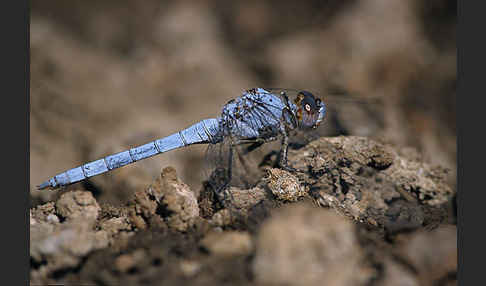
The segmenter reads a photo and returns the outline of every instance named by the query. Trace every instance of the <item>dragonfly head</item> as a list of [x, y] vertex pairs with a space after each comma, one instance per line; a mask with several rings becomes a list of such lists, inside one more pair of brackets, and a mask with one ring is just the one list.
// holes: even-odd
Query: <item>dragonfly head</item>
[[307, 91], [300, 91], [294, 101], [297, 107], [297, 117], [300, 129], [313, 129], [317, 128], [324, 118], [326, 113], [326, 107], [324, 103], [321, 99], [316, 97], [311, 93]]

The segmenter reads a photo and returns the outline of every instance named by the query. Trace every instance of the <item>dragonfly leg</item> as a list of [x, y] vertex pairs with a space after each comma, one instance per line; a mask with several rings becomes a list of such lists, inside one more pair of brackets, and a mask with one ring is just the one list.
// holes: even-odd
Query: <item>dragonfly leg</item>
[[232, 178], [232, 168], [233, 158], [234, 146], [235, 145], [231, 144], [228, 157], [228, 165], [226, 171], [225, 179], [223, 183], [216, 189], [215, 193], [218, 200], [222, 207], [228, 209], [230, 216], [230, 221], [234, 222], [239, 221], [245, 221], [241, 214], [238, 207], [233, 204], [234, 200], [232, 193], [229, 190], [230, 183]]
[[288, 166], [288, 157], [287, 159], [289, 141], [289, 137], [286, 131], [285, 132], [285, 128], [281, 128], [282, 130], [282, 139], [280, 152], [279, 157], [279, 167], [283, 169], [293, 169]]
[[288, 159], [287, 157], [288, 153], [289, 139], [289, 135], [287, 129], [287, 124], [285, 118], [285, 111], [290, 112], [286, 109], [284, 109], [282, 113], [280, 128], [280, 132], [282, 136], [281, 147], [279, 157], [279, 167], [285, 170], [293, 172], [299, 171], [298, 170], [288, 165]]
[[269, 142], [273, 141], [277, 139], [277, 137], [271, 137], [267, 138], [263, 138], [247, 139], [241, 139], [234, 143], [234, 147], [235, 146], [246, 144], [252, 144], [246, 148], [243, 153], [243, 155], [245, 155], [260, 147], [262, 145]]
[[233, 151], [233, 146], [231, 143], [229, 147], [230, 148], [228, 158], [228, 164], [226, 169], [226, 173], [224, 177], [224, 181], [215, 191], [216, 194], [219, 201], [222, 205], [223, 207], [227, 207], [228, 197], [228, 193], [231, 197], [232, 196], [230, 192], [228, 190], [232, 177], [232, 173]]

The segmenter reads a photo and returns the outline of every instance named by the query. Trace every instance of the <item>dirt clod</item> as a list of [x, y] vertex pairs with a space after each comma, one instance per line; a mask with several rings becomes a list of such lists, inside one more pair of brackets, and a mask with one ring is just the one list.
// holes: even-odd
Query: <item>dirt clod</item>
[[71, 220], [81, 218], [86, 219], [92, 221], [96, 220], [101, 209], [97, 202], [93, 196], [90, 192], [80, 191], [71, 191], [63, 194], [56, 203], [56, 213], [60, 216], [68, 220]]
[[437, 228], [431, 231], [426, 231], [422, 230], [412, 235], [403, 236], [399, 241], [405, 241], [398, 251], [407, 263], [418, 272], [418, 275], [421, 285], [430, 285], [435, 281], [439, 281], [451, 273], [455, 272], [457, 268], [457, 229], [455, 226], [445, 225]]
[[[411, 229], [417, 229], [425, 224], [436, 223], [446, 220], [448, 215], [446, 209], [454, 193], [447, 181], [447, 170], [420, 161], [414, 157], [409, 157], [400, 153], [391, 146], [361, 137], [350, 136], [346, 137], [319, 138], [298, 151], [293, 150], [289, 152], [289, 157], [293, 164], [301, 169], [308, 168], [309, 172], [304, 174], [304, 180], [310, 189], [309, 193], [319, 205], [332, 208], [339, 213], [359, 222], [367, 222], [370, 226], [377, 227], [390, 234]], [[430, 221], [423, 215], [428, 212], [435, 212], [439, 221]], [[375, 163], [369, 163], [379, 158], [387, 168], [376, 168]]]
[[45, 223], [37, 224], [31, 227], [30, 251], [32, 259], [41, 265], [45, 262], [48, 262], [37, 270], [48, 275], [58, 270], [77, 267], [85, 256], [94, 250], [106, 247], [108, 243], [108, 237], [105, 231], [97, 231], [92, 228], [92, 224], [88, 221], [78, 220], [67, 222], [55, 226]]
[[139, 263], [146, 257], [145, 253], [143, 249], [138, 249], [133, 252], [134, 253], [127, 254], [123, 254], [116, 258], [115, 261], [115, 267], [121, 272], [126, 272], [136, 267], [138, 263]]
[[189, 187], [178, 179], [175, 168], [168, 167], [163, 170], [161, 176], [148, 188], [147, 193], [148, 194], [155, 197], [155, 201], [158, 202], [158, 207], [157, 211], [167, 222], [168, 226], [180, 231], [185, 231], [194, 225], [199, 215], [199, 210], [196, 197]]
[[305, 188], [301, 185], [298, 179], [293, 175], [287, 171], [280, 169], [272, 168], [267, 171], [268, 177], [264, 180], [268, 181], [267, 185], [273, 194], [277, 199], [287, 201], [297, 201], [298, 199], [306, 194]]
[[211, 253], [217, 255], [225, 256], [240, 255], [248, 255], [252, 250], [252, 241], [250, 235], [246, 232], [228, 231], [226, 232], [212, 232], [207, 235], [201, 242], [201, 246], [205, 248]]
[[280, 284], [289, 283], [293, 285], [361, 285], [367, 278], [360, 269], [359, 261], [364, 257], [356, 239], [354, 225], [344, 218], [330, 211], [317, 208], [309, 205], [297, 204], [298, 205], [287, 206], [276, 212], [272, 218], [262, 225], [262, 229], [257, 238], [255, 259], [253, 263], [253, 269], [257, 282], [265, 284]]

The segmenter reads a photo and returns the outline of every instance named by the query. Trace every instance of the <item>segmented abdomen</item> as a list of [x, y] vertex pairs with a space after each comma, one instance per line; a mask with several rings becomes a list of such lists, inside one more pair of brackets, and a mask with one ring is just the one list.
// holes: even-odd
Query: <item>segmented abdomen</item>
[[70, 184], [95, 176], [155, 155], [188, 145], [207, 143], [218, 143], [221, 139], [221, 133], [219, 132], [218, 119], [204, 119], [203, 120], [181, 131], [171, 135], [125, 151], [105, 157], [100, 159], [66, 171], [51, 178], [38, 186], [38, 189], [43, 189], [49, 187], [53, 188]]

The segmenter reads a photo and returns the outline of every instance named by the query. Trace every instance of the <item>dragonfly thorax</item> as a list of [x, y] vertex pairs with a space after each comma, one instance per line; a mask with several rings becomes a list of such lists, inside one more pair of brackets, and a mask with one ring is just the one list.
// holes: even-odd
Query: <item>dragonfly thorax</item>
[[282, 121], [282, 111], [288, 107], [279, 95], [272, 93], [261, 88], [246, 90], [242, 96], [228, 102], [223, 108], [220, 119], [220, 126], [223, 136], [232, 136], [233, 138], [242, 139], [270, 137], [278, 135], [280, 125]]

